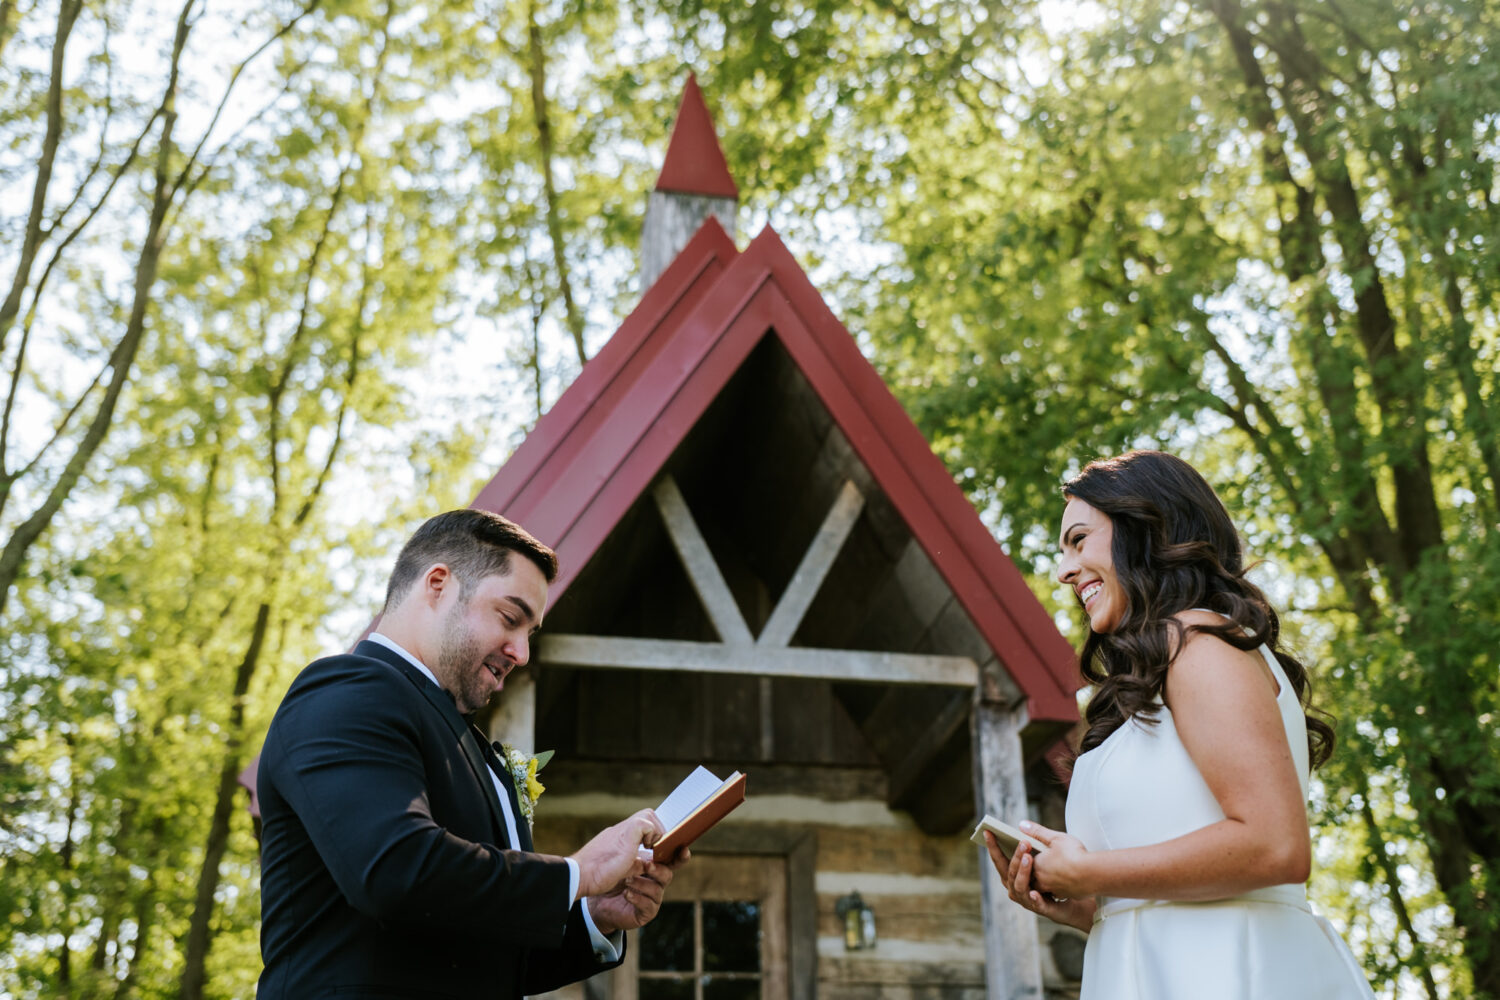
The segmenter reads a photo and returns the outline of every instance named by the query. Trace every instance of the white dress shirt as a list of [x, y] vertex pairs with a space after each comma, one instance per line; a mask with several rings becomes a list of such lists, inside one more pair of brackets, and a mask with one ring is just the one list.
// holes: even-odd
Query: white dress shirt
[[[582, 915], [590, 936], [594, 951], [602, 961], [611, 962], [618, 959], [623, 941], [623, 932], [617, 931], [607, 938], [595, 926], [586, 903], [582, 907]], [[520, 841], [517, 824], [507, 793], [498, 775], [490, 767], [490, 775], [503, 811], [509, 841], [513, 849], [519, 849]], [[429, 668], [399, 644], [376, 631], [368, 635], [368, 639], [389, 649], [401, 656], [435, 685], [442, 687]], [[564, 858], [570, 873], [568, 893], [569, 905], [576, 899], [580, 877], [580, 870], [577, 862], [571, 858]]]

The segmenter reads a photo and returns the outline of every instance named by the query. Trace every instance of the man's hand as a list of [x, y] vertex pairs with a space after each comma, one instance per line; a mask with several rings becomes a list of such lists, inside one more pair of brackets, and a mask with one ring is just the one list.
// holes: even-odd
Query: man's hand
[[592, 897], [587, 900], [595, 926], [606, 935], [618, 930], [636, 929], [649, 922], [658, 913], [666, 887], [670, 884], [676, 870], [691, 858], [690, 850], [683, 846], [669, 863], [646, 862], [642, 872], [625, 880], [618, 892]]
[[653, 809], [644, 809], [623, 821], [603, 830], [572, 856], [579, 866], [578, 897], [601, 896], [619, 892], [628, 878], [640, 874], [646, 865], [637, 852], [642, 845], [649, 847], [666, 832]]

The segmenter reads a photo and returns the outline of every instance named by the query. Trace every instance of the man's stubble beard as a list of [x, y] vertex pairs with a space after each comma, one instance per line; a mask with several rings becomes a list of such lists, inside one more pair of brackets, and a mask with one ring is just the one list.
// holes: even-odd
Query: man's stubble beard
[[470, 714], [484, 707], [490, 701], [491, 693], [488, 689], [489, 672], [481, 666], [475, 670], [482, 656], [482, 650], [472, 631], [463, 619], [467, 608], [467, 601], [463, 601], [450, 609], [442, 624], [442, 636], [435, 673], [444, 687], [454, 696], [457, 707], [461, 714]]

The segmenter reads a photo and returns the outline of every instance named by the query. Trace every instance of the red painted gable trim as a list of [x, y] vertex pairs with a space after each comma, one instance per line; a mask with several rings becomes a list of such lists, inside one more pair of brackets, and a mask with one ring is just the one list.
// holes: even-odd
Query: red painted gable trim
[[725, 160], [712, 119], [694, 75], [690, 74], [684, 89], [656, 190], [734, 199], [738, 201], [738, 189]]
[[988, 642], [1029, 696], [1031, 718], [1077, 721], [1075, 692], [1080, 685], [1075, 656], [1021, 575], [977, 515], [969, 501], [913, 422], [774, 233], [768, 234], [778, 245], [773, 266], [776, 284], [788, 296], [783, 313], [791, 312], [796, 322], [778, 316], [774, 321], [776, 332], [851, 443]]
[[[592, 423], [618, 406], [619, 396], [638, 381], [670, 337], [663, 334], [676, 328], [693, 310], [739, 252], [716, 219], [710, 217], [643, 297], [641, 301], [597, 355], [586, 364], [579, 375], [470, 505], [503, 513], [546, 540], [560, 537], [536, 527], [538, 515], [555, 498], [553, 485], [561, 469], [566, 468], [588, 444]], [[559, 595], [585, 560], [564, 564], [554, 592]]]
[[763, 336], [776, 334], [990, 645], [1027, 695], [1033, 720], [1076, 722], [1077, 660], [1044, 610], [940, 461], [773, 231], [766, 230], [738, 256], [717, 224], [709, 221], [657, 283], [620, 330], [473, 503], [515, 519], [558, 550], [563, 567], [553, 593], [560, 595], [646, 488]]

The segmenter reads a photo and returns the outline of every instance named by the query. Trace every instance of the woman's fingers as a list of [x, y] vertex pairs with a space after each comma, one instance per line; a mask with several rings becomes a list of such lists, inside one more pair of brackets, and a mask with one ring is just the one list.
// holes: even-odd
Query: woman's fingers
[[1010, 900], [1028, 909], [1045, 915], [1058, 909], [1058, 903], [1048, 900], [1033, 884], [1034, 855], [1029, 845], [1023, 842], [1018, 846], [1014, 855], [1007, 857], [1000, 848], [993, 834], [985, 830], [984, 837], [987, 850]]
[[1031, 885], [1032, 869], [1032, 857], [1028, 847], [1022, 843], [1011, 860], [1009, 892], [1011, 899], [1031, 909], [1030, 895], [1033, 890]]
[[1010, 887], [1010, 880], [1009, 876], [1011, 861], [1001, 850], [993, 834], [985, 830], [984, 835], [987, 850], [993, 864], [1003, 883], [1008, 893]]

